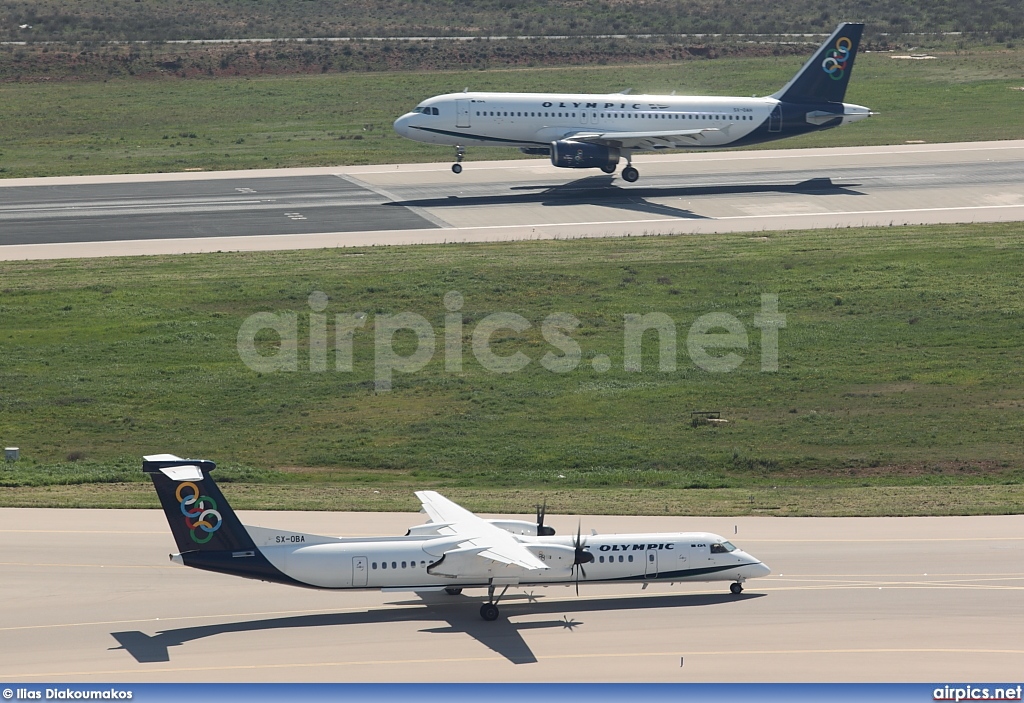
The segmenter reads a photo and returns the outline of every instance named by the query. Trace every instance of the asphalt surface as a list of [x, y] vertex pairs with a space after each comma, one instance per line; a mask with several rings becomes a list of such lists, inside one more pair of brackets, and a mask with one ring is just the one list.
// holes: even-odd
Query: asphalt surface
[[383, 197], [334, 175], [305, 176], [176, 181], [155, 183], [67, 184], [0, 188], [0, 245], [182, 238], [250, 236], [268, 234], [303, 234], [327, 230], [341, 232], [425, 228], [435, 226], [403, 207], [382, 208]]
[[466, 163], [464, 173], [455, 176], [446, 163], [233, 172], [0, 180], [0, 259], [12, 259], [333, 247], [681, 233], [769, 232], [784, 229], [1024, 220], [1024, 141], [1001, 142], [672, 154], [636, 157], [641, 179], [635, 185], [597, 172], [556, 169], [543, 159]]
[[[675, 585], [582, 584], [578, 598], [570, 587], [535, 588], [515, 593], [501, 603], [502, 618], [489, 624], [478, 617], [482, 591], [462, 595], [312, 591], [207, 573], [172, 564], [166, 556], [175, 549], [162, 513], [154, 511], [0, 509], [0, 683], [232, 681], [637, 681], [682, 682], [852, 681], [917, 682], [1012, 681], [1020, 677], [1024, 654], [1024, 516], [870, 519], [581, 517], [583, 531], [618, 532], [710, 530], [723, 535], [772, 566], [772, 576], [748, 582], [744, 595], [730, 596], [726, 583]], [[423, 517], [411, 513], [242, 513], [245, 523], [337, 535], [401, 534]], [[548, 516], [559, 533], [575, 531], [578, 517]]]

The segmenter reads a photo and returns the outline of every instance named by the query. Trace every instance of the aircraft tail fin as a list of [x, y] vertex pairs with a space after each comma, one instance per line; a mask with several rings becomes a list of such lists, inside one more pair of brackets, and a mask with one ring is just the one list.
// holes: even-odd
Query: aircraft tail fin
[[842, 23], [800, 70], [783, 88], [771, 96], [781, 101], [798, 103], [843, 102], [864, 26], [860, 23]]
[[144, 456], [143, 471], [151, 477], [180, 553], [209, 552], [253, 552], [256, 548], [252, 539], [210, 475], [216, 466], [213, 461], [184, 459], [168, 454]]

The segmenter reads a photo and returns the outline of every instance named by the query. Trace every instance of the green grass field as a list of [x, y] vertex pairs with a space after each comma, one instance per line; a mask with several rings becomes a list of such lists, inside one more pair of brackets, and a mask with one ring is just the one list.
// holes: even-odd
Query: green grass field
[[[412, 489], [439, 487], [475, 510], [525, 510], [546, 495], [554, 512], [840, 515], [1006, 513], [1024, 510], [1021, 264], [1024, 226], [1006, 225], [779, 232], [766, 243], [738, 235], [89, 260], [0, 263], [0, 440], [21, 447], [23, 461], [0, 466], [0, 505], [155, 506], [138, 464], [141, 454], [166, 451], [215, 459], [240, 508], [415, 509]], [[0, 177], [449, 160], [451, 151], [402, 140], [391, 131], [392, 119], [426, 96], [456, 90], [617, 91], [765, 95], [783, 84], [803, 59], [784, 57], [629, 66], [215, 79], [0, 84]], [[790, 147], [1021, 138], [1021, 49], [941, 53], [935, 61], [895, 61], [882, 54], [861, 55], [847, 99], [883, 113], [863, 124], [787, 141]], [[394, 391], [374, 392], [373, 326], [377, 316], [401, 312], [423, 315], [439, 334], [434, 358], [419, 372], [395, 375]], [[298, 313], [299, 371], [259, 374], [240, 361], [235, 343], [242, 320], [259, 311]], [[308, 296], [316, 290], [329, 294], [328, 315], [367, 312], [368, 323], [355, 337], [354, 371], [309, 371]], [[735, 316], [749, 336], [743, 364], [733, 373], [708, 373], [690, 360], [686, 333], [697, 318], [713, 311]], [[677, 326], [677, 369], [661, 373], [653, 333], [645, 339], [642, 372], [624, 370], [624, 314], [665, 313]], [[485, 370], [471, 352], [473, 329], [493, 311], [521, 314], [533, 327], [495, 337], [495, 353], [530, 357], [527, 368], [505, 376]], [[550, 373], [538, 361], [554, 348], [541, 336], [541, 321], [556, 311], [575, 315], [582, 362], [569, 373]], [[788, 324], [780, 333], [780, 371], [760, 372], [761, 332], [755, 325], [762, 293], [776, 293]], [[444, 367], [445, 292], [463, 294], [463, 369]], [[730, 422], [723, 427], [690, 426], [693, 410], [718, 410]], [[517, 157], [516, 151], [476, 149], [469, 159]], [[412, 335], [400, 331], [395, 348], [411, 353]], [[594, 369], [598, 355], [608, 356], [609, 371]], [[272, 352], [275, 339], [265, 334], [260, 348]]]
[[[412, 486], [490, 492], [492, 497], [518, 490], [581, 495], [593, 490], [687, 489], [734, 504], [747, 491], [773, 501], [771, 490], [809, 491], [818, 497], [793, 504], [792, 513], [813, 513], [832, 501], [838, 514], [859, 513], [822, 489], [929, 491], [1001, 490], [991, 510], [1010, 513], [1021, 508], [1024, 387], [1021, 339], [1024, 226], [1002, 225], [857, 229], [780, 233], [766, 243], [743, 235], [671, 237], [2, 263], [3, 356], [0, 360], [0, 425], [5, 444], [20, 446], [24, 460], [0, 468], [0, 504], [32, 504], [23, 487], [140, 481], [139, 456], [164, 451], [222, 461], [224, 479], [241, 485], [290, 486], [291, 490], [364, 489], [408, 496]], [[374, 392], [374, 326], [379, 315], [417, 312], [438, 334], [437, 352], [419, 372], [394, 374], [393, 391]], [[241, 363], [236, 344], [242, 320], [260, 311], [297, 313], [298, 366], [295, 372], [257, 373]], [[309, 295], [316, 290], [328, 294], [327, 316], [367, 312], [368, 323], [355, 333], [353, 371], [335, 371], [332, 330], [327, 371], [309, 371]], [[712, 311], [735, 316], [749, 337], [742, 364], [732, 373], [710, 373], [694, 363], [685, 340], [695, 319]], [[676, 371], [659, 371], [655, 334], [645, 337], [641, 372], [624, 369], [624, 314], [667, 314], [677, 329]], [[498, 355], [526, 354], [531, 363], [517, 373], [497, 374], [481, 365], [472, 349], [473, 331], [493, 312], [516, 312], [532, 324], [524, 333], [498, 332], [490, 348]], [[539, 363], [546, 353], [561, 354], [541, 333], [542, 320], [559, 311], [576, 316], [581, 326], [568, 334], [581, 348], [582, 362], [568, 373], [553, 373]], [[787, 324], [779, 339], [779, 372], [760, 370], [761, 332], [755, 325], [763, 293], [776, 293]], [[455, 290], [463, 294], [462, 371], [445, 370], [445, 293]], [[693, 410], [721, 410], [726, 426], [690, 426]], [[400, 331], [393, 346], [401, 354], [413, 353], [416, 338]], [[275, 350], [276, 336], [260, 337], [265, 353]], [[609, 370], [592, 362], [606, 354]]]
[[[348, 73], [298, 77], [168, 80], [113, 79], [107, 82], [0, 83], [0, 177], [11, 177], [224, 169], [450, 160], [451, 149], [414, 143], [394, 134], [390, 123], [425, 97], [468, 87], [474, 90], [615, 92], [630, 87], [637, 93], [767, 95], [780, 87], [803, 63], [802, 56], [749, 59], [728, 58], [653, 65], [413, 73]], [[860, 55], [846, 100], [868, 106], [882, 114], [865, 123], [786, 141], [792, 147], [1008, 139], [1024, 137], [1020, 116], [1024, 95], [1019, 66], [1024, 53], [1020, 48], [938, 54], [937, 60], [894, 61], [885, 54]], [[515, 158], [515, 150], [469, 149], [469, 159]]]

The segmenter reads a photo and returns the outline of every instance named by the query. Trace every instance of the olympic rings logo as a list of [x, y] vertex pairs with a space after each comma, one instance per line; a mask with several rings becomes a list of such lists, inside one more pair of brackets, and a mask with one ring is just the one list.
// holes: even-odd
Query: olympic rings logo
[[852, 44], [850, 38], [842, 37], [837, 40], [835, 47], [826, 58], [822, 61], [822, 67], [825, 73], [833, 80], [839, 80], [843, 78], [851, 52]]
[[204, 544], [210, 541], [213, 535], [221, 526], [223, 522], [221, 515], [217, 510], [217, 503], [211, 498], [200, 494], [200, 490], [196, 484], [191, 482], [184, 482], [179, 485], [176, 491], [176, 497], [179, 502], [181, 511], [184, 516], [186, 526], [190, 529], [191, 539], [198, 544]]

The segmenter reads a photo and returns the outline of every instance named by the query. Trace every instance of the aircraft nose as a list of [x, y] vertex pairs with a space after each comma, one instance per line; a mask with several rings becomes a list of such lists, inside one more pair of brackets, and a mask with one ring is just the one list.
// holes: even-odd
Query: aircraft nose
[[407, 136], [409, 119], [410, 119], [410, 112], [396, 119], [393, 125], [395, 132], [401, 136]]
[[750, 577], [761, 577], [769, 575], [771, 573], [771, 569], [767, 565], [763, 563], [760, 563], [753, 565], [750, 568], [753, 572]]

